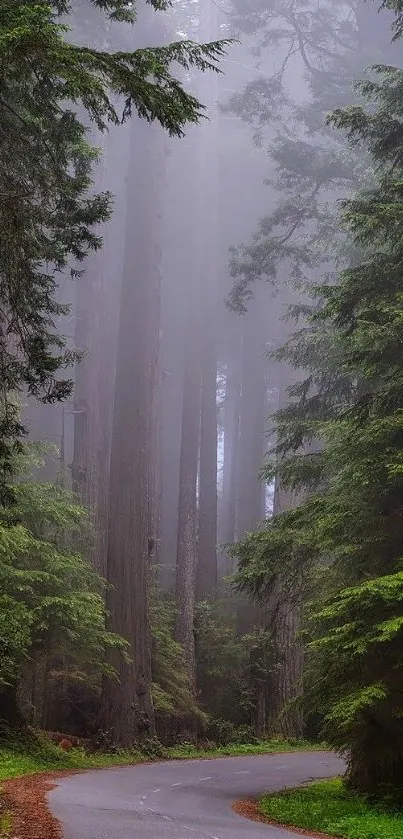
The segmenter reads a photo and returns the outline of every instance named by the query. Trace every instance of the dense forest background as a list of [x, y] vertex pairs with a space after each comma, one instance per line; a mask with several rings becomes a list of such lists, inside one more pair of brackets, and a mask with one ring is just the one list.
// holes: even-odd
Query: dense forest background
[[123, 748], [146, 742], [243, 742], [270, 737], [293, 740], [322, 737], [348, 756], [350, 782], [363, 791], [401, 782], [403, 773], [402, 672], [403, 592], [402, 551], [402, 165], [403, 75], [400, 69], [403, 10], [400, 1], [345, 0], [201, 0], [128, 4], [120, 2], [34, 3], [8, 1], [0, 8], [1, 108], [0, 358], [2, 383], [0, 429], [0, 717], [11, 727], [23, 724], [87, 738], [106, 748]]

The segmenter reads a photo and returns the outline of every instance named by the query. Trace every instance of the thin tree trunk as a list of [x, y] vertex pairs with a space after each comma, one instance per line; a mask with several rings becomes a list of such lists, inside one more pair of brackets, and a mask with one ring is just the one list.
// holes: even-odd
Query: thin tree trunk
[[195, 691], [196, 674], [194, 628], [195, 576], [197, 557], [197, 487], [200, 417], [201, 375], [199, 345], [194, 339], [197, 334], [198, 323], [195, 331], [189, 330], [186, 355], [182, 418], [179, 495], [176, 583], [177, 622], [176, 631], [177, 641], [182, 645], [184, 652], [184, 662], [191, 690]]
[[199, 510], [198, 548], [196, 593], [197, 599], [201, 600], [214, 596], [217, 589], [217, 406], [216, 402], [217, 394], [217, 375], [216, 346], [212, 343], [210, 347], [203, 347], [203, 364], [201, 394], [201, 422], [200, 455]]
[[[216, 596], [217, 588], [217, 505], [218, 501], [217, 482], [217, 397], [218, 307], [221, 301], [218, 292], [219, 271], [218, 266], [217, 231], [219, 224], [218, 201], [218, 183], [219, 179], [217, 150], [219, 125], [216, 113], [212, 109], [209, 124], [199, 130], [199, 157], [198, 161], [200, 188], [198, 234], [201, 239], [199, 243], [198, 276], [197, 281], [200, 287], [202, 306], [204, 310], [201, 341], [202, 362], [201, 427], [200, 452], [198, 556], [196, 593], [198, 600]], [[200, 42], [211, 42], [218, 34], [217, 11], [214, 5], [200, 2]], [[206, 76], [199, 79], [200, 99], [208, 105], [217, 100], [217, 78]]]
[[[160, 555], [161, 530], [162, 470], [162, 378], [161, 355], [161, 249], [159, 245], [155, 248], [155, 282], [151, 284], [150, 315], [149, 331], [153, 339], [150, 361], [150, 379], [152, 390], [152, 404], [149, 419], [150, 424], [149, 433], [150, 437], [149, 516], [149, 557], [154, 566], [159, 565]], [[159, 148], [160, 157], [158, 173], [159, 179], [158, 206], [158, 217], [156, 221], [161, 222], [161, 201], [167, 149], [162, 137]], [[160, 224], [158, 222], [158, 231], [161, 236]]]
[[260, 473], [263, 463], [267, 418], [265, 413], [266, 401], [266, 372], [265, 351], [266, 335], [265, 331], [266, 323], [255, 304], [244, 318], [242, 334], [240, 433], [239, 442], [239, 469], [237, 479], [236, 520], [236, 538], [242, 538], [246, 532], [254, 530], [262, 520], [264, 512], [262, 502], [262, 484]]
[[235, 347], [231, 347], [233, 354], [227, 363], [224, 417], [224, 453], [222, 491], [219, 508], [219, 539], [220, 543], [219, 566], [220, 578], [224, 578], [230, 574], [232, 570], [231, 561], [225, 547], [235, 542], [236, 514], [236, 490], [238, 469], [237, 465], [239, 452], [240, 398], [240, 385], [239, 354]]
[[[162, 391], [161, 466], [161, 541], [159, 578], [161, 587], [165, 590], [175, 591], [175, 571], [177, 547], [179, 498], [181, 435], [181, 422], [184, 378], [183, 371], [184, 342], [178, 339], [178, 329], [176, 333], [176, 346], [172, 326], [172, 321], [168, 316], [172, 311], [163, 307], [164, 324], [167, 320], [167, 327], [163, 333], [163, 348], [164, 368], [162, 372]], [[170, 346], [167, 351], [168, 341]]]

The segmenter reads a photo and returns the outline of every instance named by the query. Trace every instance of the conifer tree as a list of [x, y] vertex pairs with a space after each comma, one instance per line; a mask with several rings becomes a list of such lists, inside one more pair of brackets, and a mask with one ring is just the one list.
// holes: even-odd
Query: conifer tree
[[17, 690], [24, 668], [30, 665], [38, 669], [52, 659], [52, 672], [47, 676], [53, 686], [60, 675], [79, 684], [85, 682], [99, 687], [101, 674], [113, 676], [114, 672], [107, 662], [107, 652], [111, 646], [123, 653], [127, 643], [105, 629], [104, 584], [76, 548], [77, 536], [89, 535], [86, 511], [78, 505], [70, 492], [52, 484], [39, 484], [32, 480], [32, 467], [40, 463], [40, 455], [32, 445], [20, 454], [13, 465], [20, 479], [15, 485], [12, 512], [1, 507], [0, 542], [0, 719], [12, 725], [21, 721], [17, 700]]
[[[278, 572], [285, 583], [302, 572], [312, 600], [308, 619], [309, 663], [305, 680], [310, 706], [323, 715], [325, 733], [329, 743], [348, 756], [348, 782], [358, 791], [379, 795], [384, 787], [400, 788], [403, 775], [403, 726], [401, 718], [401, 651], [403, 624], [401, 555], [402, 543], [402, 396], [401, 321], [402, 315], [401, 152], [403, 72], [390, 67], [377, 67], [370, 78], [358, 85], [357, 94], [369, 100], [369, 106], [355, 105], [335, 111], [327, 123], [347, 133], [352, 149], [369, 155], [375, 181], [344, 202], [343, 221], [356, 251], [335, 285], [317, 284], [313, 291], [316, 303], [303, 336], [295, 336], [282, 352], [295, 364], [309, 370], [307, 379], [293, 391], [291, 405], [277, 416], [278, 440], [284, 455], [281, 480], [290, 489], [309, 488], [311, 494], [298, 508], [276, 516], [261, 533], [247, 539], [239, 549], [241, 560], [239, 584], [258, 595], [268, 593]], [[312, 438], [322, 441], [313, 454], [305, 448]]]
[[[256, 283], [263, 280], [280, 291], [279, 296], [293, 302], [288, 307], [288, 322], [282, 326], [284, 342], [296, 328], [299, 336], [291, 339], [286, 351], [278, 354], [274, 371], [277, 376], [280, 409], [275, 430], [277, 437], [275, 469], [267, 471], [267, 477], [276, 483], [275, 515], [288, 506], [296, 506], [307, 489], [303, 482], [291, 488], [281, 484], [288, 468], [287, 445], [297, 439], [301, 457], [306, 446], [313, 473], [319, 464], [314, 452], [320, 444], [313, 433], [302, 441], [289, 399], [291, 393], [306, 394], [329, 386], [329, 370], [320, 372], [325, 335], [312, 337], [310, 328], [305, 332], [304, 321], [316, 303], [311, 297], [312, 287], [320, 277], [328, 283], [334, 282], [339, 271], [357, 257], [338, 221], [337, 199], [347, 196], [362, 182], [371, 183], [372, 167], [365, 149], [356, 146], [346, 147], [345, 137], [326, 125], [325, 118], [330, 109], [359, 101], [360, 94], [352, 89], [354, 79], [359, 78], [370, 63], [387, 60], [390, 54], [390, 32], [387, 15], [379, 15], [373, 5], [362, 0], [339, 4], [321, 0], [319, 5], [308, 0], [281, 0], [275, 3], [262, 4], [261, 13], [254, 18], [241, 1], [234, 3], [240, 28], [252, 26], [262, 54], [269, 45], [276, 45], [279, 55], [277, 71], [268, 77], [261, 73], [230, 106], [254, 128], [256, 141], [262, 144], [269, 135], [269, 153], [271, 164], [268, 181], [274, 193], [274, 207], [261, 221], [252, 241], [234, 249], [232, 261], [234, 283], [230, 297], [232, 308], [242, 312], [248, 305]], [[273, 640], [273, 677], [267, 704], [280, 710], [278, 726], [287, 726], [294, 714], [292, 701], [299, 690], [291, 682], [299, 679], [301, 657], [295, 631], [293, 641], [287, 636], [291, 626], [299, 623], [300, 580], [294, 577], [295, 592], [291, 595], [290, 580], [285, 586], [281, 571], [267, 594], [269, 606], [267, 618]], [[304, 82], [301, 88], [287, 85], [287, 74], [290, 69], [303, 73]], [[306, 362], [319, 366], [306, 382]], [[291, 432], [287, 424], [291, 413], [295, 421]], [[287, 619], [279, 619], [288, 611]]]
[[[1, 312], [0, 361], [2, 381], [0, 424], [0, 479], [4, 501], [7, 474], [12, 467], [12, 450], [24, 431], [11, 394], [24, 390], [46, 402], [64, 399], [71, 392], [72, 381], [62, 373], [74, 361], [54, 323], [65, 310], [57, 301], [56, 291], [61, 274], [67, 272], [79, 277], [82, 263], [88, 251], [102, 245], [94, 226], [107, 219], [111, 211], [111, 199], [108, 194], [90, 195], [91, 168], [97, 153], [86, 141], [86, 131], [77, 115], [78, 109], [102, 131], [110, 124], [118, 124], [135, 114], [149, 121], [157, 121], [171, 134], [180, 136], [186, 124], [197, 122], [203, 110], [195, 98], [186, 92], [171, 70], [172, 64], [206, 70], [214, 67], [224, 48], [222, 42], [204, 46], [183, 41], [168, 46], [142, 49], [131, 52], [105, 52], [72, 42], [68, 25], [72, 4], [64, 0], [53, 3], [5, 0], [0, 9], [1, 116], [0, 279]], [[94, 0], [93, 4], [116, 21], [135, 22], [135, 5], [118, 0]], [[156, 10], [167, 8], [166, 0], [152, 0]]]

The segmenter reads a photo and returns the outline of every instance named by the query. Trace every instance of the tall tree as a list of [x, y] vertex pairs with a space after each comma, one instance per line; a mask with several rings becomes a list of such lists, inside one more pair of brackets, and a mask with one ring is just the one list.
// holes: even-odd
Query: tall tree
[[238, 330], [232, 329], [231, 339], [228, 343], [228, 359], [226, 363], [225, 374], [224, 430], [223, 474], [222, 487], [219, 510], [219, 541], [223, 548], [221, 575], [226, 577], [230, 570], [226, 549], [226, 546], [230, 545], [235, 541], [236, 529], [236, 493], [238, 469], [240, 394], [241, 390], [240, 379], [240, 338]]
[[187, 337], [183, 395], [179, 486], [178, 525], [176, 572], [176, 599], [178, 616], [176, 636], [184, 651], [184, 658], [191, 688], [195, 690], [196, 673], [194, 631], [195, 577], [197, 558], [197, 528], [198, 524], [197, 485], [199, 454], [200, 426], [201, 378], [200, 349], [199, 338], [201, 325], [198, 321], [200, 313], [200, 307], [196, 305], [194, 313], [189, 313], [189, 328]]
[[[206, 177], [211, 165], [211, 154], [215, 133], [209, 134], [216, 125], [213, 115], [212, 124], [203, 127], [195, 137], [195, 167], [198, 186], [194, 213], [195, 239], [191, 258], [190, 275], [191, 279], [187, 315], [188, 321], [185, 338], [185, 363], [182, 413], [176, 582], [177, 610], [177, 639], [183, 644], [190, 683], [195, 687], [196, 672], [194, 630], [194, 608], [196, 593], [196, 569], [199, 597], [214, 593], [217, 581], [217, 424], [216, 401], [217, 359], [215, 323], [212, 316], [216, 276], [215, 229], [218, 203], [216, 174], [207, 180], [211, 190], [206, 189]], [[216, 17], [211, 5], [206, 7], [199, 5], [198, 32], [200, 37], [210, 36], [215, 26]], [[197, 87], [198, 97], [205, 99], [209, 96], [209, 88], [204, 77], [200, 77]]]
[[267, 327], [264, 301], [259, 301], [258, 306], [254, 305], [248, 313], [243, 316], [242, 329], [240, 417], [239, 430], [239, 454], [236, 497], [236, 535], [240, 539], [246, 532], [257, 528], [264, 515], [262, 484], [260, 475], [265, 451], [266, 405], [267, 386], [266, 377], [266, 333]]
[[[217, 240], [219, 198], [218, 145], [218, 118], [214, 110], [217, 99], [217, 83], [215, 78], [212, 84], [204, 84], [199, 93], [200, 98], [212, 105], [209, 123], [199, 134], [198, 166], [201, 188], [199, 216], [201, 224], [197, 234], [203, 238], [197, 269], [199, 275], [197, 281], [201, 287], [201, 303], [204, 313], [202, 356], [200, 456], [199, 489], [198, 551], [196, 591], [198, 599], [215, 596], [217, 587], [217, 405], [218, 305], [218, 263]], [[217, 8], [212, 3], [200, 5], [199, 37], [203, 40], [214, 38], [218, 28]]]
[[[361, 150], [346, 154], [344, 141], [324, 126], [324, 116], [331, 107], [350, 103], [353, 98], [352, 85], [355, 75], [363, 72], [369, 62], [388, 53], [388, 27], [379, 18], [373, 6], [360, 0], [337, 6], [324, 0], [319, 4], [282, 1], [275, 4], [264, 4], [260, 18], [254, 18], [241, 2], [234, 2], [239, 27], [253, 29], [263, 52], [267, 44], [276, 44], [279, 57], [278, 67], [274, 74], [261, 75], [232, 103], [236, 112], [255, 127], [258, 141], [264, 143], [265, 131], [270, 138], [274, 127], [277, 135], [269, 148], [274, 173], [270, 179], [276, 198], [275, 206], [262, 221], [251, 243], [238, 249], [232, 264], [235, 281], [231, 296], [232, 304], [242, 310], [247, 306], [254, 281], [264, 279], [281, 287], [286, 297], [294, 296], [293, 311], [300, 319], [301, 328], [310, 287], [321, 274], [331, 280], [351, 256], [345, 245], [345, 235], [335, 220], [335, 200], [368, 175], [368, 164]], [[292, 628], [298, 627], [300, 581], [295, 577], [295, 590], [291, 595], [290, 581], [285, 582], [280, 576], [272, 579], [267, 617], [273, 640], [274, 674], [269, 684], [272, 697], [268, 703], [280, 727], [300, 729], [300, 715], [292, 705], [286, 715], [281, 714], [278, 697], [287, 705], [284, 685], [289, 684], [288, 699], [292, 700], [296, 691], [287, 675], [301, 673], [301, 653]], [[298, 495], [290, 494], [281, 484], [282, 468], [276, 476], [275, 512], [279, 514], [298, 503]], [[299, 67], [305, 77], [305, 89], [299, 88], [294, 98], [286, 82], [286, 67]], [[291, 388], [298, 387], [289, 366], [286, 381], [280, 382], [281, 408], [286, 410]], [[288, 275], [288, 290], [284, 291], [284, 276]], [[291, 633], [286, 644], [283, 635]]]
[[[124, 635], [130, 643], [131, 661], [118, 661], [120, 683], [107, 682], [104, 687], [101, 712], [101, 724], [117, 744], [128, 745], [153, 732], [155, 723], [151, 694], [151, 661], [149, 611], [150, 553], [155, 534], [149, 532], [155, 521], [155, 464], [156, 378], [158, 369], [160, 276], [157, 236], [164, 149], [160, 130], [136, 119], [132, 129], [126, 217], [126, 236], [119, 323], [110, 471], [107, 570], [109, 584], [107, 602], [112, 630]], [[188, 121], [184, 111], [180, 108], [171, 112], [177, 126], [171, 133], [180, 134], [183, 121]], [[141, 28], [143, 37], [150, 37], [149, 18], [148, 14]], [[140, 116], [147, 115], [139, 109]]]
[[72, 416], [74, 425], [73, 452], [71, 467], [72, 488], [83, 505], [87, 508], [94, 527], [94, 537], [90, 548], [92, 564], [106, 576], [108, 484], [112, 424], [114, 379], [116, 360], [117, 328], [123, 256], [124, 252], [126, 189], [125, 175], [128, 163], [128, 127], [120, 129], [112, 127], [106, 136], [94, 133], [94, 143], [100, 142], [102, 155], [99, 165], [93, 170], [97, 189], [112, 189], [115, 195], [113, 220], [105, 225], [102, 250], [89, 257], [85, 272], [75, 290], [75, 346], [81, 356], [75, 370], [74, 385], [74, 402]]
[[156, 244], [161, 166], [163, 159], [160, 130], [135, 119], [132, 126], [126, 219], [126, 240], [120, 309], [110, 473], [107, 569], [107, 579], [110, 584], [107, 600], [113, 630], [127, 638], [131, 646], [131, 662], [121, 661], [119, 665], [120, 683], [105, 682], [103, 697], [102, 726], [118, 744], [129, 745], [155, 729], [151, 695], [151, 657], [148, 601], [149, 597], [150, 503], [153, 499], [150, 465], [153, 459], [151, 419], [154, 415], [155, 373], [155, 359], [158, 353], [159, 325], [155, 315], [160, 279]]
[[[0, 719], [15, 727], [23, 722], [17, 700], [17, 690], [23, 674], [29, 668], [37, 677], [42, 673], [53, 686], [62, 678], [70, 683], [88, 683], [98, 686], [100, 674], [113, 675], [107, 661], [110, 647], [122, 652], [125, 642], [105, 630], [105, 609], [103, 595], [103, 584], [87, 561], [74, 547], [76, 533], [86, 529], [87, 522], [85, 510], [78, 506], [71, 493], [50, 483], [40, 485], [32, 481], [32, 466], [41, 460], [34, 448], [25, 447], [16, 460], [15, 469], [20, 481], [14, 486], [15, 502], [12, 512], [2, 507], [2, 522], [0, 527], [2, 591], [0, 597]], [[32, 697], [36, 705], [37, 720], [43, 721], [43, 710], [37, 702], [39, 692], [32, 690]], [[43, 689], [44, 681], [38, 678], [37, 682]], [[51, 672], [47, 667], [50, 660], [52, 664]]]
[[[280, 562], [290, 575], [302, 572], [318, 583], [309, 625], [311, 630], [310, 665], [306, 679], [313, 707], [323, 714], [328, 740], [348, 756], [348, 780], [356, 790], [378, 795], [381, 788], [400, 788], [403, 770], [402, 749], [403, 730], [400, 712], [401, 680], [400, 670], [402, 625], [401, 524], [402, 495], [401, 366], [400, 332], [402, 292], [401, 279], [402, 238], [399, 217], [401, 210], [401, 175], [400, 136], [403, 119], [401, 105], [402, 71], [386, 67], [359, 88], [371, 102], [368, 110], [360, 106], [335, 112], [331, 121], [348, 133], [351, 142], [369, 150], [377, 167], [377, 181], [344, 203], [344, 219], [361, 254], [333, 287], [317, 286], [319, 303], [309, 323], [305, 346], [310, 350], [309, 377], [320, 383], [319, 394], [307, 395], [306, 387], [295, 393], [293, 404], [277, 418], [285, 456], [282, 480], [291, 489], [309, 486], [310, 496], [296, 510], [285, 512], [273, 520], [266, 532], [241, 549], [243, 583], [249, 579], [256, 591], [269, 585]], [[301, 441], [312, 439], [313, 432], [322, 439], [323, 446], [313, 457], [301, 451]], [[300, 334], [289, 348], [289, 358], [302, 366], [297, 346]]]
[[201, 600], [215, 595], [217, 590], [217, 505], [218, 501], [217, 484], [217, 348], [213, 335], [209, 345], [209, 339], [203, 349], [203, 358], [201, 388], [201, 418], [200, 451], [199, 506], [196, 590], [197, 599]]
[[[60, 377], [60, 371], [71, 364], [72, 358], [54, 327], [55, 319], [65, 311], [56, 299], [59, 274], [69, 270], [77, 273], [76, 262], [83, 260], [89, 250], [99, 247], [100, 241], [92, 227], [109, 216], [110, 204], [107, 194], [88, 198], [94, 153], [85, 140], [85, 130], [72, 109], [79, 104], [102, 131], [109, 121], [116, 124], [136, 110], [146, 119], [157, 120], [171, 133], [180, 134], [184, 123], [197, 121], [200, 111], [197, 101], [186, 93], [170, 71], [173, 62], [206, 70], [223, 51], [222, 45], [200, 47], [187, 42], [134, 52], [105, 52], [77, 45], [68, 40], [58, 15], [71, 13], [71, 4], [62, 0], [49, 4], [34, 4], [29, 0], [17, 4], [11, 0], [1, 5], [0, 24], [3, 35], [0, 45], [4, 92], [0, 103], [3, 129], [2, 137], [3, 183], [1, 191], [2, 237], [0, 244], [2, 315], [1, 363], [3, 384], [0, 429], [1, 484], [4, 488], [14, 445], [24, 432], [13, 394], [27, 388], [29, 393], [47, 402], [61, 400], [71, 393], [72, 381]], [[117, 20], [135, 21], [135, 9], [119, 0], [94, 0], [94, 4]], [[116, 109], [111, 97], [119, 99]]]

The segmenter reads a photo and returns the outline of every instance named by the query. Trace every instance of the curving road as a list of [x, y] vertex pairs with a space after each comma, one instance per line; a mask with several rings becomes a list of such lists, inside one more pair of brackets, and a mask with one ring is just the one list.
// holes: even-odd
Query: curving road
[[203, 760], [177, 761], [103, 770], [68, 777], [59, 781], [57, 786], [49, 795], [49, 803], [52, 811], [62, 824], [65, 839], [264, 839], [295, 839], [295, 833], [248, 821], [236, 815], [231, 808], [231, 803], [236, 799], [255, 797], [268, 790], [278, 790], [300, 784], [314, 778], [331, 777], [343, 771], [343, 762], [328, 752], [301, 753]]

